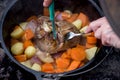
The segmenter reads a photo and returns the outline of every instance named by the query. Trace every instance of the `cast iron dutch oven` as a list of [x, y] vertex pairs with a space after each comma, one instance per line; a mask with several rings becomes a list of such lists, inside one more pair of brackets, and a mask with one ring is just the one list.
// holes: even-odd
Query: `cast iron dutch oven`
[[[0, 21], [0, 36], [1, 44], [5, 51], [8, 57], [15, 63], [23, 69], [31, 73], [35, 76], [37, 80], [42, 80], [44, 78], [48, 78], [53, 80], [54, 79], [59, 79], [61, 77], [65, 77], [79, 75], [87, 72], [93, 69], [99, 65], [112, 51], [112, 49], [111, 47], [107, 47], [103, 46], [96, 52], [96, 56], [91, 60], [84, 66], [80, 68], [76, 69], [72, 71], [56, 74], [51, 74], [40, 72], [35, 71], [28, 68], [22, 65], [17, 61], [14, 58], [11, 54], [9, 45], [10, 41], [10, 33], [12, 29], [12, 26], [14, 26], [19, 23], [24, 21], [29, 17], [32, 15], [37, 15], [42, 14], [43, 10], [43, 4], [42, 6], [43, 1], [41, 0], [9, 0], [7, 4], [7, 6], [4, 11]], [[92, 21], [102, 16], [103, 16], [103, 14], [101, 10], [97, 4], [92, 0], [74, 0], [56, 0], [55, 5], [56, 5], [55, 8], [60, 10], [69, 9], [73, 11], [74, 12], [80, 12], [80, 11], [85, 13], [89, 16], [90, 20], [91, 21]]]

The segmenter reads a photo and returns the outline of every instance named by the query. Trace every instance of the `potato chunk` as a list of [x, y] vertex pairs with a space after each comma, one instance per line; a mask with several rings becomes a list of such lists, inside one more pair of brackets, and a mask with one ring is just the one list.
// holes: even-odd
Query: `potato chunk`
[[11, 34], [10, 34], [12, 38], [18, 39], [21, 38], [24, 33], [23, 29], [18, 26], [17, 25], [17, 29], [16, 27]]
[[15, 43], [13, 46], [12, 44], [11, 51], [13, 55], [18, 55], [22, 54], [24, 50], [23, 43], [19, 42]]
[[81, 28], [82, 22], [82, 21], [78, 19], [76, 20], [71, 24], [75, 25], [78, 30]]
[[95, 55], [97, 48], [98, 47], [93, 47], [85, 50], [86, 54], [86, 58], [89, 60], [91, 60]]
[[28, 23], [29, 22], [23, 22], [19, 24], [22, 29], [25, 30], [26, 26]]
[[82, 33], [86, 33], [85, 32], [88, 26], [86, 26], [80, 29], [81, 34]]
[[29, 46], [25, 49], [25, 53], [27, 57], [28, 58], [29, 58], [33, 57], [36, 51], [35, 47], [31, 46]]
[[39, 64], [35, 63], [34, 63], [31, 68], [36, 71], [41, 71], [41, 66]]

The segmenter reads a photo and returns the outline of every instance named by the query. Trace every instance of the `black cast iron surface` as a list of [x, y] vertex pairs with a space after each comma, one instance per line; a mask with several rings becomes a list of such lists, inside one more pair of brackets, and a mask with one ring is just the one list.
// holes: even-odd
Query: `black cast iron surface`
[[[61, 78], [61, 80], [120, 80], [120, 50], [116, 49], [114, 49], [113, 53], [108, 56], [101, 65], [100, 65], [96, 68], [91, 71], [84, 74], [72, 77]], [[4, 53], [3, 50], [0, 49], [0, 80], [36, 80], [34, 76], [31, 74], [25, 71], [13, 63]], [[0, 15], [4, 14], [3, 13], [3, 11], [6, 7], [7, 6], [6, 3], [8, 3], [9, 0], [0, 0]], [[1, 15], [0, 17], [1, 19]], [[5, 55], [5, 57], [3, 56]]]

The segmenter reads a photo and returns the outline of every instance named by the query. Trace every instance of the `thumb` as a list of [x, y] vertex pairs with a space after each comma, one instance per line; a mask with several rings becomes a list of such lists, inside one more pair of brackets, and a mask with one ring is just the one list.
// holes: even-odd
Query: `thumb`
[[45, 7], [47, 7], [51, 4], [52, 0], [44, 0], [43, 5]]
[[88, 33], [92, 31], [92, 28], [88, 26], [86, 30], [85, 29], [85, 33]]

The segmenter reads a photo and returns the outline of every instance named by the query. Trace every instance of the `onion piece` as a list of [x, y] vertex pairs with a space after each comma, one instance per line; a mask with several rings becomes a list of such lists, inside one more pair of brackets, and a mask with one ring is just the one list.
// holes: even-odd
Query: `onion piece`
[[38, 50], [36, 54], [41, 61], [45, 63], [50, 63], [54, 62], [54, 60], [51, 55], [50, 56], [47, 52], [47, 54], [39, 50]]
[[63, 20], [62, 15], [62, 13], [59, 13], [55, 18], [58, 20]]

